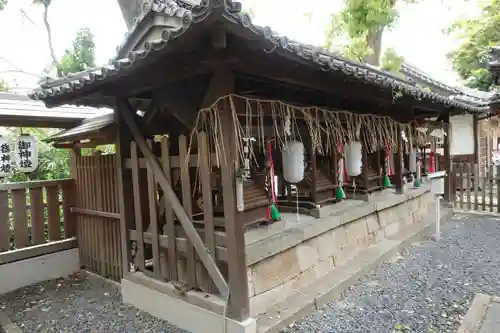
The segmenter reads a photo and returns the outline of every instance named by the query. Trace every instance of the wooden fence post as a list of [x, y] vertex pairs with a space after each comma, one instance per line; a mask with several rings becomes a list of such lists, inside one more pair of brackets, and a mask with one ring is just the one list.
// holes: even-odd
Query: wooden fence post
[[229, 107], [228, 103], [225, 103], [221, 116], [221, 130], [225, 155], [225, 164], [221, 166], [221, 170], [223, 193], [223, 202], [227, 239], [229, 282], [231, 293], [230, 301], [228, 310], [231, 318], [242, 321], [249, 317], [249, 304], [248, 281], [246, 262], [244, 228], [244, 223], [237, 223], [236, 213], [235, 186], [235, 163], [238, 159], [235, 151], [235, 140], [233, 126], [233, 116]]
[[0, 252], [6, 251], [10, 249], [10, 228], [9, 213], [9, 209], [8, 200], [9, 194], [7, 190], [2, 190], [0, 193]]
[[128, 230], [133, 224], [134, 215], [133, 190], [131, 176], [131, 171], [125, 169], [125, 159], [130, 157], [130, 144], [132, 140], [132, 134], [126, 123], [122, 117], [122, 113], [129, 112], [128, 101], [117, 100], [117, 108], [114, 112], [116, 118], [117, 128], [116, 164], [118, 191], [120, 222], [121, 250], [123, 277], [129, 272], [129, 267], [131, 260], [129, 234]]
[[444, 200], [449, 202], [453, 202], [450, 200], [454, 200], [454, 196], [452, 192], [451, 180], [454, 175], [451, 174], [452, 172], [450, 150], [450, 139], [449, 141], [450, 133], [450, 124], [449, 113], [445, 113], [443, 126], [446, 134], [443, 139], [444, 159], [444, 169], [447, 174], [444, 181], [445, 183], [445, 187]]

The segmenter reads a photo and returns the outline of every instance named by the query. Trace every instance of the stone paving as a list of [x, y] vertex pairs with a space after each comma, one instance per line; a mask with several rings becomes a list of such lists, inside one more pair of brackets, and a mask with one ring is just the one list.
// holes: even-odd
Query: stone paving
[[500, 333], [500, 297], [486, 295], [484, 294], [477, 294], [474, 299], [468, 311], [458, 332], [459, 333]]
[[480, 333], [496, 333], [500, 332], [500, 300], [497, 298], [493, 298], [489, 308], [487, 310], [486, 314], [485, 319], [481, 328]]

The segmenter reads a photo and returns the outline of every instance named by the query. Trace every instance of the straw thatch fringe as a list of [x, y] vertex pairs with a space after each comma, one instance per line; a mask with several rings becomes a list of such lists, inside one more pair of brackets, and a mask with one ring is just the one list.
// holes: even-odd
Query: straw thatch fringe
[[[398, 151], [398, 138], [402, 133], [409, 140], [413, 140], [413, 144], [421, 145], [427, 142], [428, 136], [435, 124], [419, 124], [415, 122], [401, 123], [394, 120], [389, 117], [369, 114], [357, 114], [346, 111], [333, 111], [318, 107], [304, 107], [291, 105], [275, 100], [267, 100], [245, 97], [237, 95], [228, 95], [220, 98], [210, 107], [200, 110], [191, 137], [191, 141], [195, 134], [202, 131], [207, 133], [211, 150], [215, 152], [218, 160], [217, 165], [225, 165], [227, 161], [223, 145], [224, 132], [221, 125], [221, 112], [231, 112], [233, 121], [232, 128], [234, 134], [237, 154], [242, 161], [244, 149], [244, 138], [254, 138], [264, 150], [266, 146], [266, 139], [272, 138], [276, 147], [281, 147], [289, 140], [298, 140], [302, 141], [300, 128], [306, 126], [307, 134], [319, 154], [328, 154], [340, 144], [355, 140], [362, 140], [366, 145], [370, 153], [389, 146], [392, 151]], [[272, 136], [264, 131], [264, 118], [271, 118], [272, 128]], [[409, 148], [408, 140], [402, 148], [407, 152]], [[417, 127], [426, 127], [426, 132], [418, 131]], [[253, 154], [250, 159], [255, 161]]]

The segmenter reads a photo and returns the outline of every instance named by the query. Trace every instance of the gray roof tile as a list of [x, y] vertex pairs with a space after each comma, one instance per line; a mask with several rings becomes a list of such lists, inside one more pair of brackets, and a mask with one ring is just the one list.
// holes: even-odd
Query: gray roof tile
[[323, 71], [332, 72], [339, 72], [368, 84], [377, 86], [384, 89], [391, 89], [419, 100], [424, 100], [469, 112], [488, 112], [488, 103], [477, 105], [458, 99], [450, 99], [446, 96], [432, 92], [425, 91], [406, 80], [398, 78], [391, 74], [359, 62], [348, 60], [317, 47], [294, 41], [285, 36], [280, 36], [270, 28], [257, 26], [253, 24], [249, 15], [241, 12], [241, 4], [228, 0], [204, 0], [202, 5], [193, 7], [189, 14], [183, 17], [182, 26], [177, 29], [165, 29], [160, 39], [150, 42], [146, 42], [144, 49], [130, 52], [126, 58], [114, 61], [108, 65], [72, 75], [62, 79], [47, 82], [29, 96], [34, 99], [48, 101], [57, 96], [62, 100], [68, 94], [84, 90], [112, 80], [119, 75], [126, 75], [130, 69], [165, 49], [171, 41], [181, 37], [187, 30], [194, 27], [208, 17], [213, 16], [228, 27], [238, 30], [243, 34], [250, 34], [272, 46], [270, 51], [320, 67]]

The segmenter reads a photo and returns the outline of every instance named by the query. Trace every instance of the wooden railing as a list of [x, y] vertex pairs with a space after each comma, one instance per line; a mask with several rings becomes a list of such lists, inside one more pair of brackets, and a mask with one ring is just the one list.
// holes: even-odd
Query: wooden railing
[[496, 212], [500, 212], [500, 202], [499, 198], [500, 180], [500, 166], [488, 166], [484, 172], [480, 172], [480, 168], [477, 164], [467, 163], [453, 163], [450, 175], [450, 181], [451, 193], [450, 198], [453, 198], [454, 204], [457, 209], [468, 210]]
[[71, 211], [76, 215], [78, 227], [78, 240], [80, 255], [80, 264], [86, 269], [104, 277], [118, 281], [122, 278], [121, 249], [119, 244], [120, 236], [119, 214], [116, 178], [116, 166], [115, 155], [103, 155], [98, 154], [91, 156], [77, 156], [75, 163], [76, 168], [76, 181], [77, 201]]
[[[45, 254], [44, 252], [52, 252], [61, 246], [43, 247], [47, 250], [40, 250], [40, 246], [50, 243], [64, 244], [61, 249], [67, 248], [69, 243], [76, 246], [76, 241], [72, 238], [76, 236], [76, 222], [70, 210], [74, 203], [74, 180], [70, 179], [62, 179], [64, 180], [35, 181], [0, 185], [0, 255], [16, 250], [18, 254], [20, 250], [34, 247], [38, 249], [35, 254], [25, 250], [22, 255], [16, 256], [17, 261], [36, 255]], [[59, 242], [64, 239], [71, 239], [71, 242]], [[0, 260], [0, 264], [7, 261]]]

